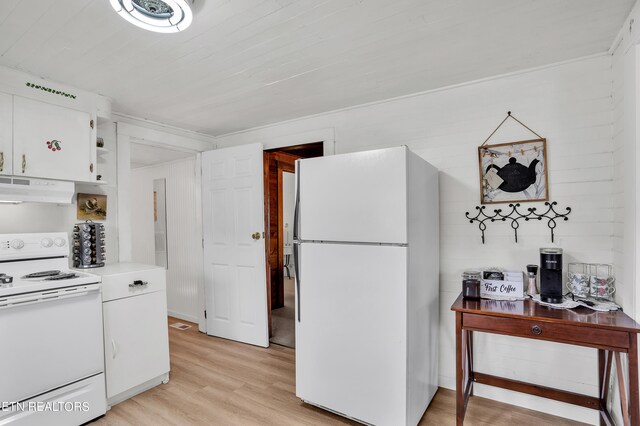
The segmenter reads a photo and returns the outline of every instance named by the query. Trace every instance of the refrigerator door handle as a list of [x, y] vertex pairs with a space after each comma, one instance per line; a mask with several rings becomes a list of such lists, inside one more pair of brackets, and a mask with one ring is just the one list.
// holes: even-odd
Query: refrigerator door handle
[[296, 174], [296, 190], [294, 212], [293, 237], [293, 248], [294, 268], [294, 272], [296, 284], [297, 304], [297, 321], [300, 322], [301, 315], [300, 312], [301, 308], [300, 293], [300, 271], [299, 262], [300, 258], [299, 251], [299, 245], [300, 241], [299, 236], [299, 215], [300, 193], [300, 177], [301, 169], [299, 160], [296, 160], [295, 164]]
[[299, 252], [300, 246], [299, 242], [295, 241], [293, 249], [294, 265], [294, 272], [296, 284], [297, 306], [297, 321], [300, 322], [301, 316], [301, 305], [300, 284], [301, 281], [300, 276], [300, 270], [299, 265], [300, 257]]
[[300, 165], [300, 161], [296, 160], [295, 164], [296, 176], [296, 190], [294, 208], [294, 213], [293, 236], [293, 240], [298, 242], [299, 238], [299, 215], [300, 193], [300, 174], [301, 170]]

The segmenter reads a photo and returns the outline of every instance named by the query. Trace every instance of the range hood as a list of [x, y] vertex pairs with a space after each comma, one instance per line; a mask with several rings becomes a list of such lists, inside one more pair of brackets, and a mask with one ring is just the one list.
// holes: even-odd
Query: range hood
[[73, 196], [75, 192], [75, 186], [73, 182], [16, 177], [0, 177], [0, 203], [23, 202], [54, 203], [61, 204], [71, 204]]

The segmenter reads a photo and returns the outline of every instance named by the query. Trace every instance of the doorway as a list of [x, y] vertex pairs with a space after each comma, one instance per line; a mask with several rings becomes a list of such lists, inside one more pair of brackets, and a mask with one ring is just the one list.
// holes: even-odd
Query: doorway
[[202, 258], [198, 255], [201, 249], [201, 233], [195, 214], [199, 209], [197, 198], [199, 194], [196, 179], [198, 164], [195, 152], [182, 150], [153, 144], [147, 141], [132, 141], [130, 145], [130, 189], [131, 193], [130, 208], [132, 254], [131, 262], [156, 265], [166, 268], [167, 300], [168, 313], [173, 317], [197, 323], [200, 307], [197, 295], [201, 282], [197, 275], [184, 272], [202, 269]]
[[264, 163], [265, 221], [267, 233], [265, 244], [269, 333], [271, 343], [295, 348], [295, 308], [294, 304], [295, 294], [295, 266], [293, 262], [293, 230], [295, 195], [295, 160], [322, 156], [324, 151], [323, 142], [317, 142], [263, 151]]

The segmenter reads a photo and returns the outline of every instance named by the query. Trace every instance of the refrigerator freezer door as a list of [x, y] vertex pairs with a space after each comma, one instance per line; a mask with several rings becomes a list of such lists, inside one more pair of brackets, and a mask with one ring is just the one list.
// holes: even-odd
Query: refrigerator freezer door
[[305, 401], [331, 410], [366, 423], [378, 425], [406, 425], [406, 283], [407, 247], [302, 243], [300, 249], [301, 290], [300, 321], [296, 321], [296, 395]]
[[302, 160], [298, 162], [300, 191], [299, 220], [300, 234], [298, 238], [302, 240], [310, 240], [407, 244], [407, 188], [407, 153], [404, 147], [386, 149]]

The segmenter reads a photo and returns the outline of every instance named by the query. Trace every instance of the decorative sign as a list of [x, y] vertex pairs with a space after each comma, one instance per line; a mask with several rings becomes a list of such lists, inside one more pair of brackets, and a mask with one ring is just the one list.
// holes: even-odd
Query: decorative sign
[[53, 152], [60, 151], [62, 150], [61, 141], [55, 140], [56, 139], [49, 141], [46, 142], [48, 149], [49, 149]]
[[483, 271], [480, 287], [481, 289], [481, 298], [515, 300], [524, 298], [524, 280], [522, 272], [505, 272]]
[[106, 220], [107, 216], [107, 196], [102, 194], [89, 194], [77, 193], [77, 218], [80, 220]]
[[44, 91], [49, 93], [54, 94], [73, 99], [76, 99], [76, 95], [70, 94], [63, 91], [57, 90], [46, 86], [38, 85], [27, 81], [26, 86], [31, 88]]
[[491, 145], [478, 146], [481, 204], [548, 201], [548, 186], [546, 160], [546, 140], [545, 138]]

